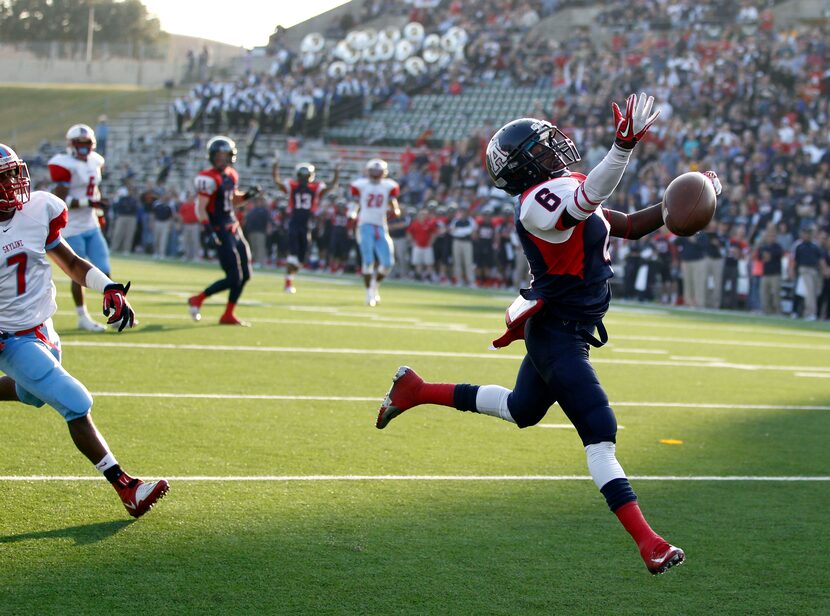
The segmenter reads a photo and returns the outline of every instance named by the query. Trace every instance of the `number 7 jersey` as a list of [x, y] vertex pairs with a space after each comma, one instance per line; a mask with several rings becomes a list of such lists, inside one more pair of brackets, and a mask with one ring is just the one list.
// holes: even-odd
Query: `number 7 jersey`
[[[594, 203], [587, 203], [582, 184], [585, 178], [583, 174], [571, 173], [534, 186], [521, 195], [516, 206], [516, 229], [530, 266], [531, 290], [525, 297], [545, 299], [548, 312], [564, 320], [595, 322], [601, 320], [608, 308], [611, 296], [608, 281], [614, 275], [608, 250], [610, 227], [605, 210]], [[574, 208], [590, 214], [574, 227], [566, 228], [561, 224], [562, 214]]]
[[12, 333], [32, 328], [42, 323], [53, 315], [56, 309], [55, 294], [51, 265], [46, 258], [46, 251], [56, 246], [61, 241], [61, 231], [67, 223], [67, 210], [64, 202], [50, 193], [36, 190], [21, 210], [17, 210], [9, 221], [0, 222], [0, 315], [0, 330]]

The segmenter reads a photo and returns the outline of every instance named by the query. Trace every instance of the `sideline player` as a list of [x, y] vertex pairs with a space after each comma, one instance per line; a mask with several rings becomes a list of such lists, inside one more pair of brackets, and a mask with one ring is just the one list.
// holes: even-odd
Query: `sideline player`
[[[609, 236], [637, 239], [663, 226], [660, 203], [630, 215], [601, 208], [601, 204], [612, 194], [623, 175], [633, 150], [659, 114], [651, 114], [653, 97], [630, 95], [624, 115], [614, 103], [615, 143], [604, 159], [586, 176], [568, 171], [568, 166], [581, 160], [575, 145], [558, 128], [545, 121], [526, 118], [513, 121], [499, 130], [489, 142], [486, 156], [488, 172], [495, 185], [517, 199], [515, 216], [517, 231], [531, 267], [532, 283], [507, 310], [508, 331], [493, 344], [500, 347], [524, 338], [527, 351], [512, 391], [498, 385], [438, 384], [426, 383], [409, 367], [401, 367], [379, 411], [376, 426], [381, 429], [402, 412], [421, 404], [436, 404], [498, 417], [523, 428], [537, 424], [556, 401], [576, 428], [586, 452], [589, 471], [611, 509], [635, 541], [648, 570], [656, 575], [685, 560], [684, 551], [668, 543], [648, 525], [639, 507], [636, 496], [615, 455], [617, 420], [589, 359], [589, 345], [599, 347], [608, 339], [602, 320], [611, 302], [608, 280], [613, 276], [608, 251]], [[717, 192], [721, 187], [714, 172], [708, 172]]]
[[[372, 159], [367, 162], [365, 169], [367, 177], [359, 178], [351, 184], [351, 195], [358, 199], [357, 236], [360, 248], [363, 275], [366, 292], [366, 304], [373, 307], [380, 302], [379, 287], [383, 279], [391, 270], [394, 260], [393, 243], [388, 231], [387, 220], [387, 213], [390, 207], [395, 217], [400, 217], [401, 213], [397, 199], [400, 193], [400, 188], [397, 182], [388, 177], [388, 165], [383, 159]], [[375, 267], [376, 259], [379, 264]]]
[[219, 320], [220, 324], [246, 326], [250, 324], [237, 318], [234, 311], [245, 285], [251, 276], [251, 253], [234, 210], [261, 193], [261, 188], [256, 186], [243, 193], [238, 190], [239, 176], [233, 165], [236, 161], [237, 149], [234, 142], [229, 137], [215, 136], [207, 143], [207, 154], [211, 167], [200, 171], [194, 180], [197, 192], [196, 214], [200, 222], [207, 228], [208, 234], [216, 248], [221, 266], [225, 273], [225, 278], [218, 280], [196, 295], [189, 298], [188, 303], [192, 318], [196, 321], [201, 320], [201, 306], [207, 297], [225, 290], [229, 290], [228, 301], [224, 312]]
[[0, 275], [0, 369], [7, 375], [0, 378], [0, 400], [21, 402], [38, 408], [48, 403], [65, 418], [72, 439], [76, 446], [112, 484], [130, 515], [136, 517], [143, 515], [168, 491], [167, 480], [145, 482], [130, 476], [122, 470], [91, 418], [92, 397], [86, 388], [62, 367], [60, 340], [50, 319], [56, 310], [55, 289], [47, 253], [74, 282], [103, 293], [103, 311], [109, 322], [120, 330], [134, 325], [134, 313], [126, 298], [129, 287], [113, 282], [104, 272], [77, 255], [63, 239], [61, 233], [68, 220], [65, 202], [53, 195], [42, 191], [30, 192], [30, 181], [27, 166], [10, 147], [0, 144], [0, 224], [3, 255], [5, 259]]
[[[101, 198], [100, 187], [105, 160], [96, 150], [96, 137], [92, 128], [84, 124], [77, 124], [70, 127], [66, 133], [67, 147], [66, 153], [57, 154], [49, 160], [48, 167], [52, 181], [56, 183], [53, 193], [68, 204], [69, 211], [68, 222], [62, 235], [77, 255], [88, 260], [107, 275], [111, 272], [108, 246], [100, 226], [99, 217], [100, 210], [104, 205]], [[101, 332], [107, 328], [92, 320], [85, 305], [83, 286], [72, 280], [71, 289], [78, 317], [78, 328], [86, 331]]]
[[276, 155], [272, 168], [272, 176], [277, 188], [288, 196], [288, 253], [284, 289], [285, 293], [297, 293], [293, 283], [295, 274], [305, 262], [309, 241], [310, 224], [317, 211], [320, 199], [328, 192], [337, 186], [339, 179], [339, 165], [335, 167], [334, 175], [330, 183], [316, 180], [315, 166], [310, 163], [299, 163], [295, 169], [295, 179], [283, 181], [280, 176], [279, 167], [279, 159]]

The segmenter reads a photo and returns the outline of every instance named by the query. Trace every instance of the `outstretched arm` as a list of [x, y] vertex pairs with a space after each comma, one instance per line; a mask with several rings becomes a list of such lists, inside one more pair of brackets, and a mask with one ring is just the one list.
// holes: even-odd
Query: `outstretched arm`
[[339, 179], [340, 172], [340, 168], [339, 164], [335, 166], [334, 175], [332, 179], [320, 192], [320, 197], [324, 196], [324, 195], [337, 186]]
[[660, 111], [652, 113], [653, 97], [641, 94], [639, 98], [634, 93], [627, 98], [625, 116], [616, 104], [612, 104], [616, 131], [615, 142], [606, 156], [587, 176], [585, 180], [576, 190], [560, 220], [561, 228], [569, 228], [588, 218], [615, 190], [624, 173], [635, 145], [644, 136], [658, 116]]
[[103, 315], [109, 317], [108, 324], [121, 323], [117, 331], [121, 331], [126, 327], [133, 327], [135, 320], [135, 313], [126, 298], [130, 285], [129, 281], [126, 286], [116, 283], [100, 270], [88, 261], [78, 256], [62, 238], [59, 243], [47, 251], [49, 255], [58, 265], [74, 282], [103, 293]]
[[647, 207], [631, 214], [627, 214], [613, 210], [604, 210], [610, 225], [610, 236], [635, 240], [643, 237], [661, 228], [664, 224], [662, 213], [662, 202]]
[[279, 170], [279, 159], [275, 157], [275, 159], [272, 165], [272, 177], [277, 189], [284, 193], [287, 193], [287, 190], [281, 178]]

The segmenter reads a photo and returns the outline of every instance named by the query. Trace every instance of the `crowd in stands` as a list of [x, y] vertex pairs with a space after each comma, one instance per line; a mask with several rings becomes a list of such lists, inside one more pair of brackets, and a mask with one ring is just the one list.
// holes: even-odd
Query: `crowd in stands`
[[[725, 186], [713, 225], [693, 238], [676, 238], [662, 233], [638, 242], [615, 242], [612, 252], [618, 272], [618, 291], [631, 298], [714, 308], [741, 309], [824, 318], [830, 316], [830, 37], [826, 24], [777, 28], [769, 3], [682, 0], [605, 2], [597, 17], [610, 34], [606, 38], [575, 29], [567, 39], [526, 38], [534, 23], [562, 8], [588, 2], [506, 0], [492, 3], [452, 0], [430, 10], [417, 9], [405, 1], [365, 2], [371, 13], [402, 11], [441, 31], [458, 24], [468, 30], [467, 62], [453, 67], [433, 87], [452, 93], [452, 83], [549, 86], [553, 102], [516, 110], [516, 115], [539, 116], [557, 123], [577, 144], [584, 160], [575, 170], [587, 172], [601, 160], [611, 142], [611, 101], [642, 90], [654, 95], [662, 115], [638, 150], [609, 207], [631, 212], [659, 201], [669, 180], [686, 171], [715, 169]], [[393, 163], [407, 217], [389, 223], [399, 259], [394, 276], [468, 285], [518, 286], [526, 274], [512, 228], [511, 203], [489, 183], [482, 162], [483, 149], [497, 126], [480, 126], [466, 140], [431, 149], [414, 143]], [[302, 113], [351, 84], [360, 96], [383, 81], [384, 93], [396, 94], [394, 75], [337, 80], [301, 71], [294, 58], [277, 43], [271, 75], [249, 74], [235, 83], [204, 82], [195, 87], [179, 127], [197, 126], [207, 132], [271, 121], [263, 113], [269, 107], [281, 116], [268, 129], [292, 131]], [[115, 249], [191, 258], [210, 256], [188, 228], [191, 195], [165, 189], [162, 176], [152, 187], [124, 187], [113, 209], [112, 234], [119, 230], [118, 217], [135, 217], [135, 229], [122, 228]], [[340, 271], [354, 267], [356, 261], [346, 192], [340, 189], [323, 203], [314, 230], [313, 266]], [[261, 266], [279, 265], [284, 257], [285, 209], [281, 200], [259, 200], [246, 214], [248, 234], [256, 238], [255, 261]], [[387, 104], [407, 105], [405, 93]], [[467, 215], [475, 225], [458, 224]]]

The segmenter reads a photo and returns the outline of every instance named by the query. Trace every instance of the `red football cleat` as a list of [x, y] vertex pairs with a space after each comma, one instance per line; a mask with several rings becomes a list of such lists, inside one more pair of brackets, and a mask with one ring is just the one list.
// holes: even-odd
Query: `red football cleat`
[[402, 366], [397, 371], [393, 379], [393, 384], [380, 407], [376, 425], [377, 429], [383, 429], [393, 419], [405, 411], [419, 404], [419, 391], [424, 382], [422, 378], [413, 370], [406, 366]]
[[236, 325], [246, 327], [250, 327], [250, 324], [237, 318], [234, 314], [225, 314], [220, 317], [219, 323], [225, 325]]
[[131, 516], [137, 518], [141, 516], [156, 504], [169, 490], [168, 482], [164, 480], [145, 482], [139, 479], [126, 476], [126, 480], [122, 474], [122, 481], [126, 484], [122, 487], [115, 486], [118, 493], [126, 509]]
[[677, 566], [683, 563], [685, 559], [685, 555], [682, 549], [671, 545], [667, 542], [661, 541], [641, 555], [649, 571], [653, 574], [662, 574], [672, 567]]
[[188, 299], [189, 312], [193, 320], [198, 322], [201, 318], [200, 310], [202, 302], [199, 300], [199, 296], [193, 296]]

